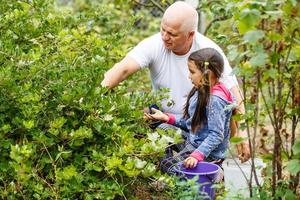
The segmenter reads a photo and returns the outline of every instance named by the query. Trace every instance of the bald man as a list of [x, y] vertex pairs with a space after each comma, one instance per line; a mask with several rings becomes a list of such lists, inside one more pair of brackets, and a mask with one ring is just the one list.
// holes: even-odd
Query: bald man
[[[143, 40], [126, 55], [120, 62], [115, 64], [110, 70], [105, 73], [104, 78], [101, 85], [109, 88], [113, 88], [132, 74], [143, 68], [149, 68], [153, 89], [156, 91], [165, 88], [169, 88], [169, 99], [162, 100], [162, 110], [176, 115], [180, 117], [183, 113], [183, 108], [186, 101], [186, 97], [193, 86], [189, 78], [189, 71], [187, 65], [187, 59], [192, 52], [205, 48], [214, 48], [223, 56], [224, 62], [224, 72], [220, 81], [224, 83], [227, 88], [231, 90], [239, 102], [242, 99], [240, 94], [237, 80], [235, 76], [230, 74], [232, 70], [228, 61], [221, 48], [211, 40], [197, 32], [198, 20], [198, 13], [193, 7], [181, 1], [178, 1], [168, 7], [163, 16], [161, 23], [160, 32]], [[245, 147], [240, 150], [243, 155], [243, 161], [249, 158], [249, 149]], [[169, 102], [172, 102], [171, 107]]]

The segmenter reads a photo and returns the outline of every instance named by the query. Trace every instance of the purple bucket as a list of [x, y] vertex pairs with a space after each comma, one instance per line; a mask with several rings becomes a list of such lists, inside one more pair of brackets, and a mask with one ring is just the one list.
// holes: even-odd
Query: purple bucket
[[189, 168], [185, 168], [182, 162], [178, 164], [178, 168], [174, 170], [179, 174], [177, 175], [184, 175], [186, 178], [191, 179], [197, 176], [199, 177], [197, 181], [200, 185], [199, 191], [199, 195], [209, 197], [206, 199], [215, 199], [215, 189], [212, 187], [214, 182], [215, 182], [219, 172], [220, 168], [218, 165], [212, 163], [206, 162], [198, 162], [197, 166], [196, 167], [191, 169]]

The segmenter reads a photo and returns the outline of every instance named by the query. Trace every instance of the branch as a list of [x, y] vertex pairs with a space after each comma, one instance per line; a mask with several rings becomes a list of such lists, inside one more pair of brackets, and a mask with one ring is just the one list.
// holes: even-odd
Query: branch
[[[289, 97], [291, 93], [291, 88], [289, 88], [289, 91], [287, 95], [286, 99], [284, 103], [282, 111], [283, 110], [284, 111], [286, 109], [288, 102]], [[280, 121], [281, 125], [282, 124], [284, 116], [282, 114]]]
[[259, 89], [260, 89], [263, 100], [266, 107], [267, 112], [271, 121], [272, 126], [274, 127], [275, 126], [274, 121], [270, 112], [270, 108], [268, 107], [266, 99], [262, 90], [262, 88], [260, 85]]
[[290, 47], [289, 45], [288, 53], [284, 62], [284, 65], [283, 65], [286, 69], [286, 67], [288, 60], [291, 50], [293, 43], [293, 41], [295, 37], [296, 32], [300, 32], [299, 31], [298, 29], [295, 29], [292, 34], [291, 38]]
[[[251, 155], [251, 161], [252, 159], [252, 150], [253, 152], [252, 147], [252, 143], [250, 134], [249, 119], [245, 119], [247, 133], [248, 139], [249, 148]], [[245, 76], [243, 76], [243, 82], [244, 104], [246, 105], [247, 101], [246, 103], [246, 98], [245, 98], [247, 93], [246, 88], [246, 83]], [[252, 179], [249, 179], [249, 182], [246, 178], [246, 180], [248, 184], [250, 196], [252, 196], [253, 190], [252, 183]], [[247, 109], [245, 109], [245, 114], [247, 117]], [[246, 58], [244, 55], [244, 59], [246, 60]], [[245, 46], [243, 46], [244, 48], [245, 51]], [[251, 170], [251, 174], [252, 176], [252, 172]], [[237, 163], [236, 160], [235, 163]], [[252, 165], [254, 163], [253, 161]]]
[[50, 183], [49, 183], [42, 177], [43, 176], [38, 174], [38, 170], [37, 170], [35, 175], [34, 173], [34, 177], [35, 177], [39, 179], [45, 183], [52, 191], [55, 195], [56, 199], [59, 199], [57, 197], [57, 193]]
[[7, 52], [0, 51], [0, 54], [2, 54], [6, 56], [7, 58], [12, 59], [13, 59], [14, 61], [15, 57], [6, 53]]
[[218, 0], [210, 0], [212, 1], [208, 1], [206, 5], [205, 4], [204, 2], [203, 4], [201, 0], [199, 3], [199, 7], [197, 8], [198, 12], [199, 10], [200, 12], [203, 7], [205, 5], [205, 7], [209, 8], [210, 6], [210, 4], [215, 3], [222, 5], [222, 1]]
[[137, 0], [132, 0], [133, 2], [141, 6], [146, 7], [153, 7], [153, 5], [152, 4], [148, 4], [142, 3]]
[[206, 35], [208, 30], [210, 29], [213, 24], [214, 23], [218, 21], [223, 21], [229, 18], [226, 17], [228, 16], [222, 16], [220, 17], [214, 18], [207, 26], [204, 32], [204, 35]]
[[[277, 130], [278, 130], [278, 120], [276, 112], [276, 102], [274, 101], [272, 102], [272, 106], [274, 121], [273, 128]], [[275, 82], [276, 81], [272, 80], [272, 85], [271, 87], [272, 95], [275, 100], [276, 97], [276, 93], [275, 89], [276, 85], [275, 87]]]
[[[255, 116], [254, 125], [253, 129], [254, 133], [252, 140], [252, 147], [251, 158], [252, 164], [251, 169], [254, 175], [254, 178], [257, 185], [259, 189], [260, 190], [261, 190], [261, 186], [258, 180], [257, 174], [256, 172], [254, 159], [255, 157], [255, 149], [256, 143], [255, 141], [257, 133], [258, 120], [259, 108], [259, 93], [260, 75], [261, 75], [259, 70], [257, 70], [256, 75], [257, 76], [256, 91], [257, 92], [255, 104], [256, 104], [256, 109]], [[251, 179], [252, 177], [252, 172], [251, 174]]]
[[162, 8], [160, 4], [153, 0], [151, 0], [152, 4], [156, 7], [163, 13], [165, 12], [165, 9], [163, 7]]
[[122, 188], [121, 192], [120, 190], [121, 194], [125, 200], [127, 200], [127, 199], [123, 191], [123, 189], [117, 180], [113, 175], [110, 175], [111, 177], [119, 187], [120, 188]]
[[173, 1], [174, 2], [167, 1], [169, 0], [164, 1], [166, 2], [169, 7], [171, 5], [175, 2]]
[[210, 4], [215, 3], [222, 5], [222, 2], [224, 1], [218, 0], [210, 0], [212, 1], [208, 1], [207, 5], [209, 8]]
[[251, 187], [250, 184], [250, 182], [246, 175], [237, 161], [234, 157], [234, 156], [230, 148], [228, 148], [229, 153], [231, 156], [234, 162], [238, 167], [242, 173], [242, 174], [246, 181], [249, 187]]
[[[299, 29], [295, 29], [292, 34], [291, 39], [291, 40], [288, 50], [283, 66], [287, 71], [287, 65], [288, 59], [290, 55], [293, 44], [293, 42], [295, 35], [298, 30]], [[286, 107], [288, 102], [289, 96], [291, 92], [291, 88], [289, 88], [289, 91], [285, 102], [282, 109], [281, 110], [281, 106], [278, 108], [280, 109], [279, 112], [280, 116], [279, 120], [280, 126], [280, 128], [283, 122], [284, 115], [280, 113], [286, 109]], [[280, 89], [281, 91], [281, 88]]]

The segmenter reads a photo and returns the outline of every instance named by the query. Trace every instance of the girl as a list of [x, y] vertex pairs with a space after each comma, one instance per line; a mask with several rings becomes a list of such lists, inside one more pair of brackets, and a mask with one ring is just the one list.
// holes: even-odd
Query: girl
[[214, 49], [210, 48], [206, 48], [197, 51], [191, 54], [188, 59], [188, 66], [190, 73], [189, 77], [194, 85], [188, 96], [184, 111], [184, 115], [182, 119], [178, 119], [173, 115], [164, 113], [157, 109], [152, 108], [153, 114], [145, 114], [147, 119], [158, 120], [171, 124], [184, 130], [188, 130], [189, 134], [183, 133], [184, 136], [189, 135], [185, 139], [184, 145], [180, 144], [175, 146], [179, 152], [173, 156], [173, 150], [167, 149], [168, 154], [163, 158], [160, 164], [161, 170], [171, 175], [175, 173], [174, 168], [178, 163], [183, 161], [185, 168], [196, 168], [197, 162], [202, 161], [214, 162], [220, 166], [224, 159], [230, 134], [230, 121], [232, 109], [229, 105], [233, 103], [233, 98], [231, 94], [219, 80], [223, 71], [223, 57]]

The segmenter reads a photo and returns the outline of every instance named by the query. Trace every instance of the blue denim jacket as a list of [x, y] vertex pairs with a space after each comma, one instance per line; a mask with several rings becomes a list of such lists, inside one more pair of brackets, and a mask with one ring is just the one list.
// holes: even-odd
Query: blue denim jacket
[[211, 96], [209, 104], [206, 108], [207, 122], [202, 125], [195, 133], [192, 132], [191, 123], [196, 107], [198, 92], [194, 92], [196, 93], [190, 98], [188, 111], [190, 118], [186, 119], [183, 118], [179, 119], [175, 118], [174, 125], [183, 129], [189, 130], [189, 138], [188, 138], [193, 145], [196, 149], [196, 150], [203, 154], [205, 158], [210, 157], [213, 159], [221, 159], [225, 158], [225, 152], [228, 146], [230, 134], [230, 120], [232, 113], [233, 108], [227, 106], [233, 103], [220, 96], [212, 94]]

